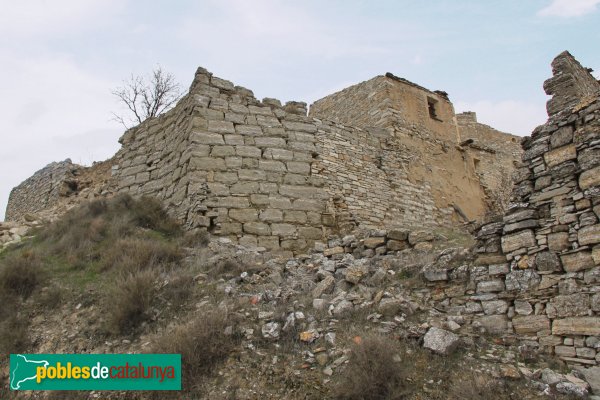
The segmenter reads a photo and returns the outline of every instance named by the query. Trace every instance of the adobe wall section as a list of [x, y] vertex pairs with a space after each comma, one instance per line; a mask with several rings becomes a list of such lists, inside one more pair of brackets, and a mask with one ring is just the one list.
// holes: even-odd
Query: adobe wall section
[[[345, 193], [351, 201], [361, 199], [355, 206], [354, 214], [369, 212], [362, 210], [365, 200], [377, 209], [377, 217], [370, 216], [373, 224], [379, 219], [409, 226], [416, 224], [445, 224], [482, 218], [488, 209], [484, 188], [475, 172], [472, 156], [468, 151], [457, 146], [459, 138], [453, 107], [446, 94], [429, 90], [391, 74], [387, 74], [355, 85], [317, 101], [310, 107], [310, 115], [360, 127], [369, 134], [341, 138], [323, 136], [326, 166], [324, 170], [329, 182], [342, 182], [337, 194]], [[369, 169], [362, 165], [364, 160], [375, 160], [377, 165], [370, 164], [373, 168], [367, 178], [373, 184], [353, 182], [351, 177], [361, 177]], [[434, 101], [436, 117], [430, 116], [428, 101]], [[380, 192], [384, 192], [376, 201], [371, 197]]]
[[499, 131], [487, 125], [478, 123], [475, 112], [466, 112], [455, 115], [458, 124], [460, 146], [470, 154], [475, 172], [479, 178], [480, 182], [485, 193], [488, 206], [488, 213], [493, 214], [503, 213], [508, 203], [512, 187], [512, 175], [516, 167], [520, 162], [522, 153], [520, 137]]
[[76, 187], [71, 187], [74, 177], [80, 166], [72, 163], [70, 159], [64, 161], [51, 163], [40, 170], [19, 185], [12, 189], [8, 202], [5, 217], [6, 221], [25, 221], [27, 214], [34, 214], [52, 207], [57, 204], [61, 196], [66, 196], [71, 192], [76, 190]]

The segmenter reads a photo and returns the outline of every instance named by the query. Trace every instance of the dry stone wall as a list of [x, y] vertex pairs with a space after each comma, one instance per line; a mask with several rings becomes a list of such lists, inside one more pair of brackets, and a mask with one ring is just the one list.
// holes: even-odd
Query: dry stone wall
[[80, 167], [68, 159], [64, 161], [51, 163], [35, 173], [35, 174], [13, 189], [10, 194], [5, 216], [6, 221], [25, 221], [26, 217], [31, 214], [31, 215], [50, 208], [57, 204], [60, 198], [67, 195], [77, 189], [73, 179]]
[[327, 182], [326, 188], [333, 201], [333, 212], [341, 232], [347, 233], [356, 228], [377, 228], [381, 227], [431, 225], [442, 224], [451, 220], [452, 210], [438, 208], [435, 203], [430, 184], [426, 182], [410, 182], [409, 177], [409, 165], [413, 154], [396, 140], [386, 134], [378, 137], [365, 130], [343, 128], [334, 130], [322, 129], [317, 133], [317, 139], [322, 149], [322, 154], [315, 166], [318, 174]]
[[324, 216], [328, 196], [322, 178], [312, 173], [311, 166], [318, 154], [315, 135], [318, 129], [317, 123], [306, 117], [306, 105], [301, 103], [289, 103], [283, 106], [275, 99], [256, 100], [251, 91], [219, 78], [199, 68], [189, 93], [173, 110], [126, 133], [122, 139], [123, 147], [117, 155], [118, 165], [114, 171], [120, 190], [135, 195], [151, 195], [163, 200], [170, 210], [189, 227], [204, 227], [213, 233], [229, 237], [237, 243], [265, 247], [270, 250], [300, 251], [322, 237], [324, 225], [329, 224]]
[[[369, 133], [367, 139], [352, 138], [353, 143], [362, 143], [354, 148], [365, 149], [366, 157], [372, 157], [374, 147], [380, 149], [376, 157], [389, 162], [382, 169], [387, 169], [390, 182], [377, 182], [378, 187], [384, 188], [389, 194], [402, 200], [396, 210], [390, 209], [386, 219], [394, 218], [408, 224], [413, 224], [419, 220], [436, 223], [480, 219], [487, 213], [502, 210], [511, 188], [509, 177], [514, 169], [513, 162], [520, 157], [521, 149], [514, 136], [503, 133], [476, 122], [464, 124], [466, 138], [477, 137], [461, 144], [460, 127], [452, 104], [444, 92], [430, 90], [389, 73], [355, 85], [316, 101], [310, 108], [310, 115], [360, 127]], [[354, 152], [348, 165], [339, 168], [353, 171], [366, 169], [358, 166], [362, 158]], [[329, 147], [333, 148], [334, 160], [341, 164], [345, 159], [335, 156], [339, 149], [347, 150], [347, 146], [332, 139]], [[348, 193], [351, 199], [358, 196], [364, 198], [366, 194]], [[388, 172], [393, 170], [393, 176]]]
[[90, 192], [79, 191], [82, 182], [60, 177], [60, 184], [50, 183], [59, 172], [40, 172], [17, 188], [9, 204], [8, 216], [22, 216], [27, 209], [52, 209], [54, 192], [71, 188], [82, 199], [117, 191], [160, 198], [171, 214], [190, 229], [202, 228], [240, 244], [263, 247], [276, 251], [302, 252], [331, 233], [346, 233], [358, 228], [366, 229], [444, 225], [481, 218], [486, 211], [485, 194], [468, 152], [457, 146], [457, 130], [453, 108], [445, 93], [433, 92], [390, 74], [374, 78], [316, 102], [308, 117], [306, 103], [290, 102], [283, 105], [276, 99], [257, 100], [252, 92], [199, 68], [189, 92], [173, 109], [126, 132], [120, 140], [122, 148], [106, 165], [112, 166], [112, 178]]
[[[600, 85], [596, 82], [595, 96], [590, 96], [590, 87], [580, 91], [576, 82], [589, 80], [588, 73], [569, 53], [563, 53], [552, 63], [555, 76], [543, 85], [553, 96], [552, 104], [563, 104], [566, 108], [559, 112], [552, 112], [548, 122], [523, 141], [523, 162], [515, 173], [515, 183], [508, 211], [494, 222], [483, 225], [477, 234], [476, 266], [438, 267], [424, 273], [427, 281], [438, 289], [438, 307], [472, 322], [472, 327], [519, 340], [557, 355], [570, 363], [592, 365], [600, 363]], [[562, 86], [548, 90], [558, 76]]]
[[305, 103], [290, 102], [285, 105], [274, 99], [257, 100], [249, 90], [216, 77], [200, 67], [188, 95], [172, 110], [125, 133], [121, 140], [123, 147], [117, 154], [113, 173], [120, 191], [139, 196], [148, 195], [160, 198], [172, 213], [190, 228], [205, 228], [214, 233], [228, 237], [237, 243], [264, 247], [273, 250], [301, 252], [333, 231], [349, 231], [357, 227], [366, 228], [400, 225], [426, 225], [450, 223], [454, 208], [436, 206], [434, 191], [427, 182], [411, 179], [411, 159], [415, 157], [401, 141], [383, 130], [369, 131], [307, 116]]

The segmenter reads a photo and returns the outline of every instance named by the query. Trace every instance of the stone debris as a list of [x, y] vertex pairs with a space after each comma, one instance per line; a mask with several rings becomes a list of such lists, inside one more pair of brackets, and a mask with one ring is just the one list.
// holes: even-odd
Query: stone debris
[[[363, 344], [363, 336], [348, 337], [339, 321], [348, 320], [367, 331], [416, 342], [439, 355], [449, 355], [464, 343], [466, 349], [477, 349], [484, 333], [493, 336], [489, 350], [481, 350], [473, 359], [494, 364], [491, 375], [508, 379], [529, 379], [543, 394], [560, 393], [584, 398], [591, 391], [599, 396], [600, 321], [600, 84], [568, 53], [560, 54], [553, 63], [554, 77], [545, 83], [547, 93], [553, 95], [547, 106], [550, 119], [522, 141], [522, 161], [516, 165], [508, 207], [475, 229], [458, 203], [446, 208], [433, 204], [430, 183], [416, 185], [399, 171], [407, 162], [385, 129], [365, 130], [307, 116], [305, 103], [282, 104], [275, 99], [256, 100], [251, 92], [199, 69], [189, 95], [173, 110], [126, 132], [111, 172], [120, 191], [159, 196], [186, 227], [207, 229], [215, 236], [208, 246], [210, 266], [227, 259], [241, 260], [252, 268], [216, 282], [216, 291], [246, 307], [238, 333], [228, 326], [225, 335], [241, 334], [244, 350], [261, 357], [257, 339], [276, 347], [290, 338], [302, 347], [300, 368], [331, 377], [348, 362], [349, 346]], [[78, 169], [65, 161], [41, 171], [14, 190], [9, 206], [12, 222], [0, 223], [0, 246], [17, 243], [42, 221], [30, 206], [38, 189], [51, 196], [43, 209], [84, 193], [74, 184]], [[378, 128], [394, 120], [372, 121], [368, 118], [386, 118], [362, 112], [345, 119], [340, 113], [341, 100], [336, 95], [316, 102], [313, 117], [326, 114], [357, 125], [373, 122]], [[473, 231], [477, 243], [470, 248], [449, 245], [448, 234], [436, 225], [459, 215]], [[516, 361], [541, 353], [555, 356], [574, 371], [566, 375], [549, 369], [533, 370]], [[487, 147], [470, 138], [446, 151], [500, 153], [503, 142], [497, 138]], [[498, 189], [496, 171], [473, 179], [488, 192]], [[459, 127], [474, 127], [476, 116], [466, 113], [458, 117]], [[211, 277], [197, 273], [194, 282], [203, 285]], [[110, 190], [88, 193], [86, 199], [109, 194]], [[435, 132], [424, 131], [419, 136], [433, 141]], [[282, 361], [276, 356], [265, 359], [275, 367]], [[386, 76], [384, 82], [400, 82], [396, 76]], [[447, 102], [447, 97], [435, 92], [437, 101]], [[345, 95], [358, 96], [355, 87]], [[366, 84], [378, 86], [381, 78]]]
[[460, 337], [454, 333], [439, 328], [431, 327], [425, 335], [423, 340], [423, 347], [424, 347], [433, 351], [440, 354], [447, 355], [451, 353], [458, 345], [460, 342]]

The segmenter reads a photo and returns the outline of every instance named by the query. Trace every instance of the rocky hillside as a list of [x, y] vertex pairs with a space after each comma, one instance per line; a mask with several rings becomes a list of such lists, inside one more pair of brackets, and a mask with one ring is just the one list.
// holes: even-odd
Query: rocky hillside
[[268, 399], [499, 399], [586, 398], [599, 389], [596, 369], [580, 370], [519, 341], [499, 340], [484, 329], [467, 329], [468, 319], [438, 307], [445, 294], [436, 285], [435, 271], [475, 269], [471, 235], [457, 230], [420, 231], [382, 230], [359, 231], [344, 237], [331, 237], [305, 254], [290, 258], [275, 257], [262, 247], [242, 247], [225, 238], [212, 239], [203, 231], [184, 233], [154, 200], [121, 195], [108, 200], [98, 200], [80, 205], [52, 223], [30, 230], [27, 238], [7, 246], [0, 254], [0, 331], [2, 398], [165, 398], [164, 393], [116, 392], [17, 393], [8, 391], [8, 356], [10, 352], [93, 353], [154, 352], [182, 353], [184, 392], [171, 394], [171, 398]]

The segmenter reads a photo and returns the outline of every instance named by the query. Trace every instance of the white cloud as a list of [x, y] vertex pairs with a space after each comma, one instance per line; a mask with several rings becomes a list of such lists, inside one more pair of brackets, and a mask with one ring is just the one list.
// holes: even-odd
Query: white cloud
[[91, 75], [66, 56], [21, 57], [6, 51], [0, 58], [4, 73], [0, 77], [0, 91], [11, 96], [0, 96], [0, 119], [4, 122], [0, 134], [0, 159], [2, 163], [0, 170], [0, 219], [2, 221], [10, 190], [49, 162], [71, 158], [75, 162], [90, 163], [94, 160], [102, 160], [112, 155], [119, 147], [117, 140], [123, 130], [110, 120], [110, 111], [116, 104], [110, 93], [110, 88], [115, 86], [114, 82]]
[[536, 104], [515, 100], [507, 100], [495, 102], [484, 100], [483, 101], [469, 102], [458, 101], [454, 103], [457, 114], [466, 111], [476, 111], [478, 122], [489, 125], [494, 128], [506, 132], [521, 136], [530, 135], [534, 128], [544, 123], [547, 119], [544, 104]]
[[576, 17], [591, 13], [596, 11], [597, 5], [600, 4], [600, 0], [553, 0], [550, 4], [539, 11], [537, 14], [544, 17], [553, 16], [566, 18], [571, 17]]
[[34, 0], [20, 1], [2, 0], [0, 3], [2, 12], [0, 14], [0, 34], [14, 36], [33, 36], [37, 34], [56, 33], [86, 28], [101, 20], [100, 17], [120, 9], [120, 3], [115, 0]]

